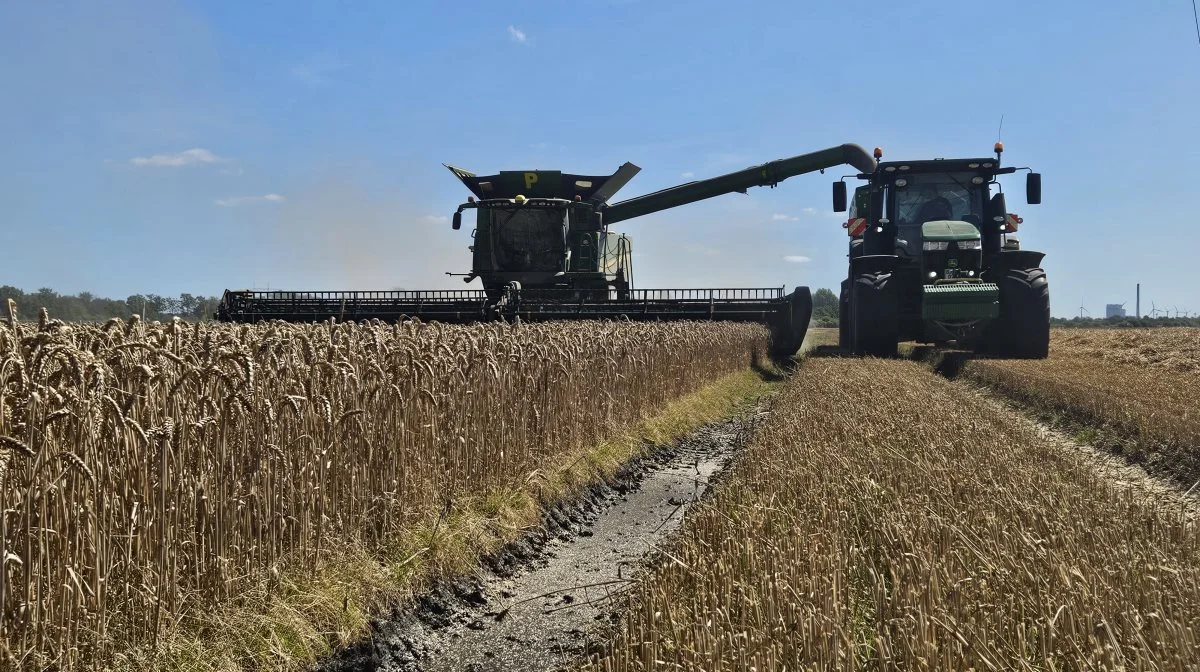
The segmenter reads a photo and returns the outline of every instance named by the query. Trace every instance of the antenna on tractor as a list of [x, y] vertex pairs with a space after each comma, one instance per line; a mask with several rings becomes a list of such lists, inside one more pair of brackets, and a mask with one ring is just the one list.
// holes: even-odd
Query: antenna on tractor
[[1192, 1], [1193, 6], [1194, 22], [1196, 29], [1197, 34], [1198, 42], [1200, 42], [1200, 13], [1198, 13], [1196, 0]]

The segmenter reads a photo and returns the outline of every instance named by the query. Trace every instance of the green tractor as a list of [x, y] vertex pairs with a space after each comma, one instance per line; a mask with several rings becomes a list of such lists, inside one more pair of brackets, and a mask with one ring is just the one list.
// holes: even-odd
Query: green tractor
[[[957, 345], [987, 355], [1026, 358], [1046, 358], [1049, 344], [1049, 290], [1042, 252], [1022, 249], [1014, 236], [1021, 218], [1007, 212], [1004, 193], [1000, 191], [997, 176], [1027, 170], [1026, 199], [1029, 204], [1041, 203], [1041, 175], [1026, 168], [1000, 167], [1003, 145], [996, 143], [995, 158], [947, 159], [879, 162], [874, 171], [856, 176], [867, 183], [856, 188], [845, 226], [850, 237], [848, 274], [840, 289], [839, 345], [857, 355], [894, 356], [899, 341]], [[840, 213], [848, 210], [846, 181], [833, 183], [834, 210]], [[875, 159], [882, 158], [882, 151], [876, 148]]]

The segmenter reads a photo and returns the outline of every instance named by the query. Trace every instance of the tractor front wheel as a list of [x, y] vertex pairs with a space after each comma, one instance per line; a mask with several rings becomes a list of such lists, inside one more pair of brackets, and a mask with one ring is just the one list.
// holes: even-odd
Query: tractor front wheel
[[891, 273], [863, 273], [856, 276], [851, 286], [850, 309], [851, 318], [849, 327], [852, 335], [854, 354], [887, 357], [896, 355], [899, 336], [898, 303]]
[[989, 354], [1019, 358], [1046, 358], [1048, 354], [1050, 334], [1049, 286], [1046, 272], [1041, 268], [1009, 269], [1000, 280], [1000, 304], [999, 317], [989, 330], [984, 349]]

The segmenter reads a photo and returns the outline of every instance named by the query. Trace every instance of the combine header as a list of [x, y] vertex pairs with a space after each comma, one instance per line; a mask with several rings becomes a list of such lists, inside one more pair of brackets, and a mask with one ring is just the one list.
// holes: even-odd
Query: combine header
[[271, 320], [302, 321], [418, 318], [453, 323], [519, 318], [528, 321], [610, 318], [637, 320], [715, 320], [761, 322], [771, 328], [775, 354], [791, 354], [800, 346], [812, 315], [810, 288], [798, 287], [789, 293], [783, 288], [634, 289], [631, 237], [611, 230], [611, 224], [729, 193], [745, 193], [749, 187], [773, 186], [790, 177], [848, 163], [866, 174], [875, 171], [876, 161], [859, 145], [848, 144], [755, 166], [713, 178], [691, 182], [612, 204], [607, 202], [641, 170], [627, 162], [609, 176], [576, 175], [553, 171], [506, 171], [483, 177], [452, 166], [446, 166], [474, 194], [453, 213], [452, 228], [461, 229], [464, 211], [475, 210], [471, 271], [463, 274], [465, 283], [480, 279], [482, 290], [406, 291], [226, 291], [217, 312], [218, 320], [240, 322]]

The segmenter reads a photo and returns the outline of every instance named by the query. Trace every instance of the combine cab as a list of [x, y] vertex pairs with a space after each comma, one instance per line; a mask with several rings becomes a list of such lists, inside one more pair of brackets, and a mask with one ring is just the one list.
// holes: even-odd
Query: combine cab
[[447, 165], [473, 195], [454, 212], [452, 227], [460, 230], [466, 211], [475, 211], [471, 270], [463, 281], [480, 280], [482, 290], [438, 291], [287, 291], [226, 291], [218, 310], [217, 319], [238, 322], [269, 320], [306, 321], [416, 318], [456, 323], [519, 318], [526, 321], [608, 318], [636, 320], [717, 320], [759, 322], [771, 327], [775, 355], [790, 355], [801, 345], [812, 312], [811, 294], [806, 286], [787, 292], [783, 288], [637, 289], [633, 288], [632, 240], [608, 227], [621, 221], [756, 186], [773, 186], [789, 177], [847, 163], [869, 173], [877, 163], [859, 146], [849, 144], [768, 163], [706, 180], [696, 181], [613, 204], [607, 202], [641, 170], [628, 162], [610, 176], [577, 175], [553, 171], [505, 171], [485, 177]]
[[[1037, 358], [1047, 357], [1049, 340], [1049, 290], [1041, 252], [1022, 249], [1014, 236], [1021, 218], [1008, 212], [1003, 192], [991, 193], [997, 176], [1029, 169], [1001, 168], [1002, 144], [995, 144], [995, 158], [949, 159], [880, 162], [875, 170], [857, 176], [868, 183], [857, 188], [846, 226], [850, 236], [848, 277], [841, 285], [840, 344], [854, 353], [885, 356], [896, 353], [898, 341], [952, 342], [991, 355]], [[1041, 175], [1030, 171], [1026, 180], [1027, 203], [1041, 203]], [[847, 211], [846, 183], [834, 182], [834, 211]]]

